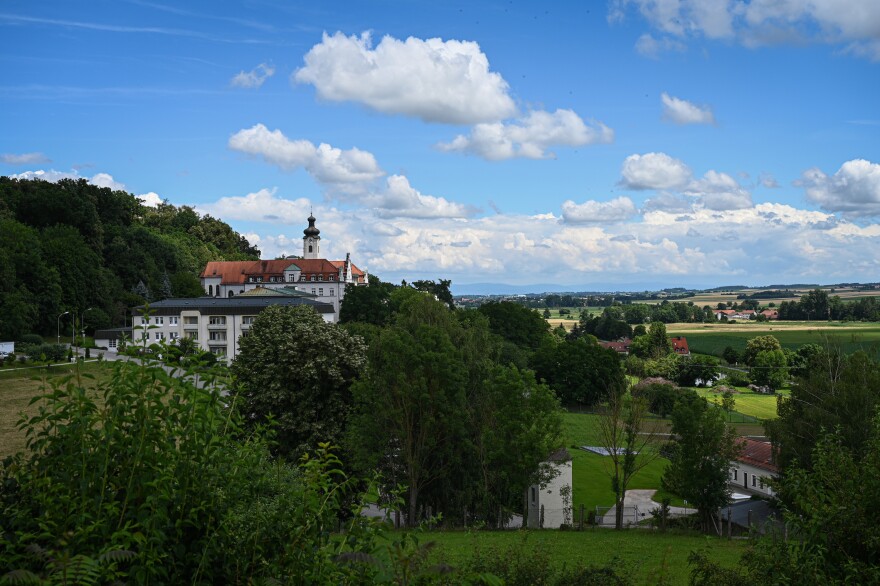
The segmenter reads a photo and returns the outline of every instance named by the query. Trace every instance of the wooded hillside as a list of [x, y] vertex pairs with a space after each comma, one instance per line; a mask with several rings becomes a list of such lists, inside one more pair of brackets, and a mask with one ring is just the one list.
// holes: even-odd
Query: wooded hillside
[[190, 207], [161, 204], [156, 208], [145, 207], [133, 194], [92, 185], [85, 180], [62, 180], [57, 183], [0, 177], [0, 339], [16, 339], [29, 332], [55, 334], [57, 317], [65, 311], [79, 312], [92, 307], [83, 317], [88, 329], [123, 325], [126, 309], [144, 302], [175, 296], [194, 296], [203, 295], [197, 276], [207, 261], [259, 259], [259, 251], [227, 224], [209, 215], [201, 216]]

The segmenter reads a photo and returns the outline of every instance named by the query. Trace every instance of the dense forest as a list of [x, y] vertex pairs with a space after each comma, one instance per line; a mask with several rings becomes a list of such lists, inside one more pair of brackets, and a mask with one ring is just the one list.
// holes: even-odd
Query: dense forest
[[209, 215], [202, 216], [187, 206], [177, 207], [164, 203], [155, 208], [144, 206], [134, 195], [93, 185], [84, 180], [65, 179], [55, 183], [38, 180], [22, 180], [0, 177], [0, 339], [18, 339], [26, 333], [55, 333], [57, 316], [66, 311], [76, 314], [77, 322], [82, 318], [88, 329], [124, 325], [127, 308], [143, 303], [170, 297], [197, 296], [203, 294], [197, 277], [207, 261], [259, 259], [259, 251], [227, 224]]

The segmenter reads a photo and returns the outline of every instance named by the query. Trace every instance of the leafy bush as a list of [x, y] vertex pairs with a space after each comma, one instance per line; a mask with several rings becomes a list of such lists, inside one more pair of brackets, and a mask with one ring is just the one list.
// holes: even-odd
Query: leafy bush
[[736, 387], [746, 387], [752, 382], [747, 373], [732, 369], [723, 369], [722, 367], [721, 371], [725, 376], [723, 380], [725, 385]]
[[671, 413], [676, 401], [681, 394], [680, 390], [675, 383], [659, 377], [653, 377], [641, 381], [633, 387], [632, 392], [635, 395], [643, 395], [648, 403], [648, 410], [664, 418]]
[[42, 343], [38, 345], [27, 345], [22, 348], [22, 352], [32, 361], [42, 361], [59, 362], [64, 361], [67, 355], [68, 351], [64, 345]]
[[586, 566], [578, 563], [572, 567], [555, 568], [552, 564], [547, 551], [528, 545], [528, 533], [524, 533], [521, 542], [504, 548], [491, 547], [484, 549], [477, 543], [471, 558], [463, 564], [462, 569], [467, 574], [491, 574], [501, 579], [506, 586], [577, 586], [581, 585], [612, 586], [623, 586], [633, 583], [629, 568], [623, 567], [619, 559], [613, 558], [604, 566]]

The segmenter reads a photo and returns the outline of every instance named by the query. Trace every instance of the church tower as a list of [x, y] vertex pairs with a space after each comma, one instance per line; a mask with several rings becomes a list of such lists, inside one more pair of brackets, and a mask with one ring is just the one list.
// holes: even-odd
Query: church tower
[[320, 231], [315, 226], [316, 219], [311, 213], [308, 219], [309, 225], [304, 231], [303, 244], [303, 253], [302, 257], [305, 259], [315, 259], [319, 258]]

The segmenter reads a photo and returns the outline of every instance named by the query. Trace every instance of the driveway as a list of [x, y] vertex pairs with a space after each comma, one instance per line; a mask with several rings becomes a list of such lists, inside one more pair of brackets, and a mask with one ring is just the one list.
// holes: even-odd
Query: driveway
[[[624, 502], [624, 523], [629, 524], [650, 518], [650, 512], [660, 507], [660, 503], [653, 500], [656, 489], [635, 489], [626, 491]], [[695, 513], [697, 509], [681, 507], [669, 506], [669, 513], [670, 517], [683, 516]], [[616, 506], [609, 509], [603, 517], [602, 526], [613, 527], [615, 523], [615, 518]], [[635, 516], [637, 511], [638, 517]]]

